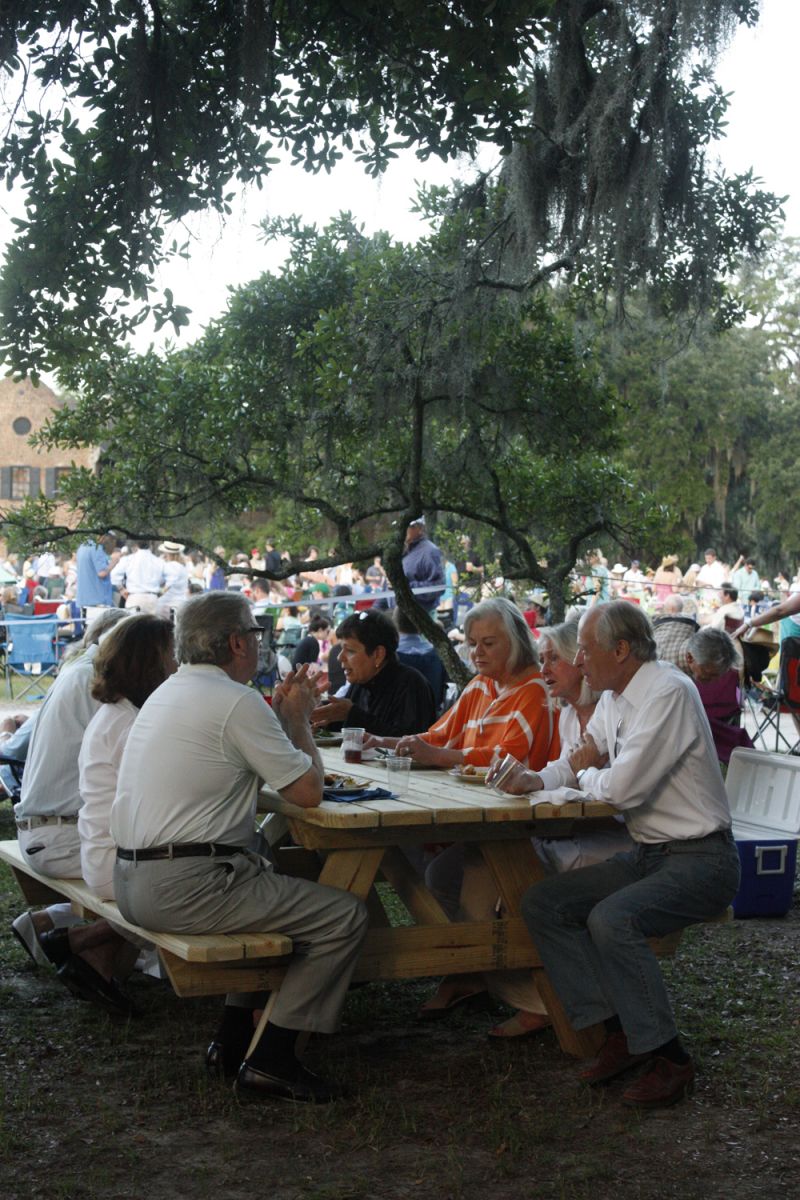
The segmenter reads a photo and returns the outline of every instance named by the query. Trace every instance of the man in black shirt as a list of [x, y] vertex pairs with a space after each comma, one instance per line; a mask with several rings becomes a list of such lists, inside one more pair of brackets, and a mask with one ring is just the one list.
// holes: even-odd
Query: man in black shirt
[[276, 549], [274, 544], [269, 538], [265, 543], [265, 553], [264, 557], [265, 569], [270, 571], [277, 572], [281, 570], [282, 564], [281, 555]]
[[393, 622], [382, 613], [373, 609], [348, 616], [335, 631], [341, 648], [340, 658], [349, 686], [346, 696], [331, 699], [317, 707], [311, 717], [315, 728], [341, 723], [346, 727], [362, 727], [369, 733], [384, 736], [400, 736], [425, 730], [436, 720], [436, 706], [430, 685], [420, 672], [399, 662], [397, 658], [398, 632]]

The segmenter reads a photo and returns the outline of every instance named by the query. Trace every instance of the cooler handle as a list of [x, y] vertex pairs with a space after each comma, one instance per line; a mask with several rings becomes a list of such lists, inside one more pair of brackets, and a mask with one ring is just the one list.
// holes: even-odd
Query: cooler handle
[[[756, 870], [756, 875], [782, 875], [785, 871], [788, 846], [784, 845], [779, 846], [774, 844], [765, 846], [755, 846]], [[778, 854], [778, 867], [768, 867], [764, 865], [764, 858], [770, 854]]]

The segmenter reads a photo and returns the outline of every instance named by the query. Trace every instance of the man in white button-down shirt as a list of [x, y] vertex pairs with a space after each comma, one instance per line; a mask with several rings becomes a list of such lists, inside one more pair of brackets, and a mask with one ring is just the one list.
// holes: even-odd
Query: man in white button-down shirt
[[128, 556], [121, 559], [112, 573], [111, 579], [114, 584], [123, 588], [126, 594], [125, 606], [153, 614], [157, 611], [159, 595], [165, 580], [164, 562], [151, 552], [149, 541], [138, 541], [136, 550]]
[[695, 684], [674, 666], [658, 662], [650, 622], [637, 606], [619, 601], [593, 607], [580, 623], [577, 661], [592, 689], [604, 691], [581, 746], [558, 765], [559, 779], [547, 778], [547, 786], [579, 786], [583, 770], [590, 770], [590, 793], [620, 809], [637, 847], [606, 862], [551, 878], [529, 890], [524, 899], [523, 912], [546, 969], [577, 1029], [604, 1022], [608, 1036], [597, 1060], [581, 1076], [589, 1084], [603, 1083], [646, 1061], [646, 1071], [625, 1092], [622, 1102], [642, 1108], [673, 1104], [690, 1090], [694, 1075], [693, 1064], [680, 1043], [664, 981], [648, 940], [715, 916], [733, 899], [739, 883], [739, 860], [730, 830], [730, 813], [710, 729]]

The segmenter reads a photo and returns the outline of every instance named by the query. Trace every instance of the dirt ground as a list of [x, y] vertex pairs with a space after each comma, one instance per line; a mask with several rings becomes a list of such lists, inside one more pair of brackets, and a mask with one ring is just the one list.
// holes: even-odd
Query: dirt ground
[[[7, 930], [22, 904], [8, 871], [0, 877], [0, 1197], [9, 1200], [167, 1200], [212, 1196], [233, 1200], [358, 1200], [362, 1198], [440, 1200], [670, 1200], [768, 1200], [799, 1195], [797, 1130], [800, 1105], [800, 966], [800, 896], [786, 918], [741, 921], [689, 931], [676, 958], [666, 965], [682, 1032], [699, 1068], [694, 1098], [672, 1110], [643, 1115], [620, 1106], [621, 1083], [591, 1093], [576, 1081], [576, 1064], [561, 1053], [551, 1032], [497, 1047], [484, 1034], [498, 1014], [459, 1011], [446, 1022], [420, 1025], [413, 1016], [429, 982], [373, 985], [351, 992], [340, 1035], [312, 1042], [308, 1062], [354, 1086], [355, 1099], [320, 1109], [278, 1104], [239, 1105], [229, 1086], [206, 1079], [202, 1056], [221, 1002], [178, 1000], [165, 983], [138, 976], [129, 985], [145, 1016], [122, 1025], [73, 1000], [50, 972], [35, 969]], [[11, 813], [0, 804], [0, 838], [13, 836]]]

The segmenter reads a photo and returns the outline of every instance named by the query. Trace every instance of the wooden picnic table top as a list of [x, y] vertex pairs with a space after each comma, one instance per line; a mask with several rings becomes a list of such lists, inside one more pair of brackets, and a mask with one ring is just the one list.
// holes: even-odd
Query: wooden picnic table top
[[[419, 769], [411, 767], [408, 795], [391, 799], [374, 799], [350, 803], [323, 801], [319, 807], [308, 809], [289, 804], [276, 794], [264, 789], [259, 806], [262, 811], [273, 811], [313, 826], [329, 829], [375, 829], [393, 826], [408, 829], [423, 826], [474, 825], [518, 822], [544, 824], [549, 821], [579, 820], [615, 816], [618, 810], [603, 802], [591, 800], [572, 800], [567, 803], [552, 803], [547, 799], [548, 793], [540, 792], [525, 797], [503, 796], [486, 787], [483, 783], [466, 783], [445, 770], [433, 768]], [[321, 753], [326, 772], [347, 776], [364, 783], [387, 788], [387, 769], [383, 760], [346, 764], [340, 748], [325, 748]], [[476, 828], [476, 841], [482, 836]]]

